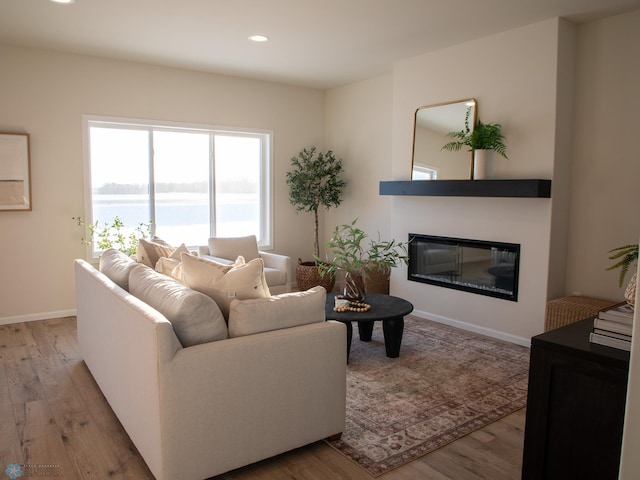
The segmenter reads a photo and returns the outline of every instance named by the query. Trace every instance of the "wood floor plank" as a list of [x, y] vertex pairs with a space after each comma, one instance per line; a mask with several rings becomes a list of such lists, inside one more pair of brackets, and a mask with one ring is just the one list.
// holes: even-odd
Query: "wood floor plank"
[[24, 324], [23, 336], [25, 343], [29, 350], [31, 357], [35, 358], [43, 356], [55, 355], [57, 353], [53, 345], [50, 340], [50, 336], [43, 322], [28, 322]]
[[48, 405], [46, 401], [38, 400], [25, 403], [25, 408], [21, 440], [24, 461], [22, 463], [30, 465], [39, 470], [30, 475], [28, 469], [24, 469], [27, 476], [36, 476], [35, 473], [47, 474], [53, 477], [57, 476], [64, 479], [74, 480], [78, 478], [76, 471], [68, 455]]
[[24, 338], [22, 330], [24, 325], [23, 323], [16, 323], [18, 324], [0, 325], [0, 351], [6, 347], [16, 346], [20, 346], [25, 344]]
[[69, 456], [81, 478], [133, 478], [126, 473], [127, 465], [108, 446], [102, 430], [87, 408], [81, 397], [64, 364], [64, 359], [58, 356], [35, 358], [34, 365], [46, 393], [49, 404], [67, 450]]
[[6, 402], [0, 402], [0, 466], [17, 463], [19, 464], [24, 463], [24, 458], [20, 446], [20, 439], [13, 408], [11, 404]]
[[15, 405], [23, 405], [29, 401], [40, 400], [44, 400], [45, 396], [37, 374], [33, 368], [30, 355], [28, 349], [25, 345], [19, 345], [15, 346], [10, 346], [3, 349], [3, 358], [11, 403]]
[[124, 474], [123, 478], [140, 479], [153, 478], [152, 474], [138, 452], [135, 446], [125, 431], [94, 380], [84, 362], [72, 363], [65, 366], [74, 384], [88, 411], [99, 427], [105, 446], [111, 450], [119, 460], [121, 466], [121, 470]]

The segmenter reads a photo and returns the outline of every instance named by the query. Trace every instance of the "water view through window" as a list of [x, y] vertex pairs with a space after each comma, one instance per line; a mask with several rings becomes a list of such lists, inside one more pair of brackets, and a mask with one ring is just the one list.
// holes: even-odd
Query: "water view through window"
[[125, 126], [90, 124], [91, 210], [93, 222], [111, 223], [116, 215], [122, 220], [128, 233], [134, 230], [139, 224], [152, 222], [154, 233], [174, 245], [185, 243], [190, 246], [205, 245], [210, 236], [238, 236], [254, 234], [260, 240], [267, 230], [269, 210], [265, 205], [267, 179], [263, 178], [268, 169], [265, 165], [265, 140], [261, 135], [204, 132]]

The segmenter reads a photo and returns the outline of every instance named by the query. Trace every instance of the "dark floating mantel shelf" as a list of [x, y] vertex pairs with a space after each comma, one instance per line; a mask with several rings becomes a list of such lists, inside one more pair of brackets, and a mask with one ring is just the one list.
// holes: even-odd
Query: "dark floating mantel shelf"
[[534, 198], [551, 198], [551, 180], [537, 179], [489, 179], [485, 180], [430, 180], [408, 181], [380, 181], [379, 195], [430, 196], [484, 197], [511, 197]]

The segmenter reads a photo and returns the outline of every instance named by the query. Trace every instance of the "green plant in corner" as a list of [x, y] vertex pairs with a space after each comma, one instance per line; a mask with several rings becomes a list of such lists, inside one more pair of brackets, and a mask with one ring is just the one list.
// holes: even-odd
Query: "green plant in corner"
[[151, 223], [141, 223], [131, 232], [127, 234], [124, 230], [125, 229], [124, 222], [116, 215], [111, 223], [106, 222], [101, 226], [99, 221], [92, 223], [86, 223], [80, 216], [71, 218], [80, 226], [84, 228], [88, 234], [81, 238], [81, 242], [84, 246], [95, 244], [98, 250], [103, 251], [110, 248], [114, 248], [130, 256], [136, 254], [139, 241], [140, 238], [150, 237], [151, 233]]
[[608, 257], [611, 260], [617, 260], [616, 263], [607, 268], [606, 270], [614, 270], [620, 267], [619, 282], [619, 286], [622, 287], [624, 280], [629, 269], [638, 259], [639, 249], [639, 244], [629, 244], [609, 250], [612, 255]]
[[505, 138], [502, 133], [500, 124], [485, 124], [478, 118], [473, 130], [470, 128], [470, 118], [471, 108], [468, 108], [465, 117], [465, 126], [464, 130], [450, 132], [446, 135], [457, 140], [446, 143], [441, 149], [449, 151], [458, 151], [464, 146], [469, 147], [469, 151], [473, 153], [477, 150], [493, 150], [505, 158], [508, 158], [506, 154]]
[[289, 187], [290, 203], [295, 206], [296, 212], [303, 211], [314, 213], [314, 257], [319, 257], [318, 209], [322, 206], [327, 209], [331, 207], [340, 205], [344, 188], [347, 184], [340, 177], [343, 168], [341, 159], [337, 159], [332, 151], [320, 152], [314, 157], [317, 148], [313, 146], [308, 149], [304, 148], [298, 155], [291, 158], [292, 170], [286, 173], [286, 182]]

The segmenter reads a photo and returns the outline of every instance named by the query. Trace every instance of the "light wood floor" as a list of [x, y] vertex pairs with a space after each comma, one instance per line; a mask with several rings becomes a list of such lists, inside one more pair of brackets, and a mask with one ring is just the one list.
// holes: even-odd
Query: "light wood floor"
[[[8, 464], [26, 464], [34, 476], [55, 476], [64, 480], [85, 479], [144, 479], [153, 477], [105, 400], [81, 358], [77, 347], [75, 317], [0, 326], [0, 478]], [[427, 479], [440, 480], [474, 480], [478, 479], [511, 480], [520, 478], [524, 425], [524, 409], [379, 478], [383, 480]], [[373, 477], [322, 441], [220, 476], [216, 480], [323, 480], [332, 479], [369, 480]]]

